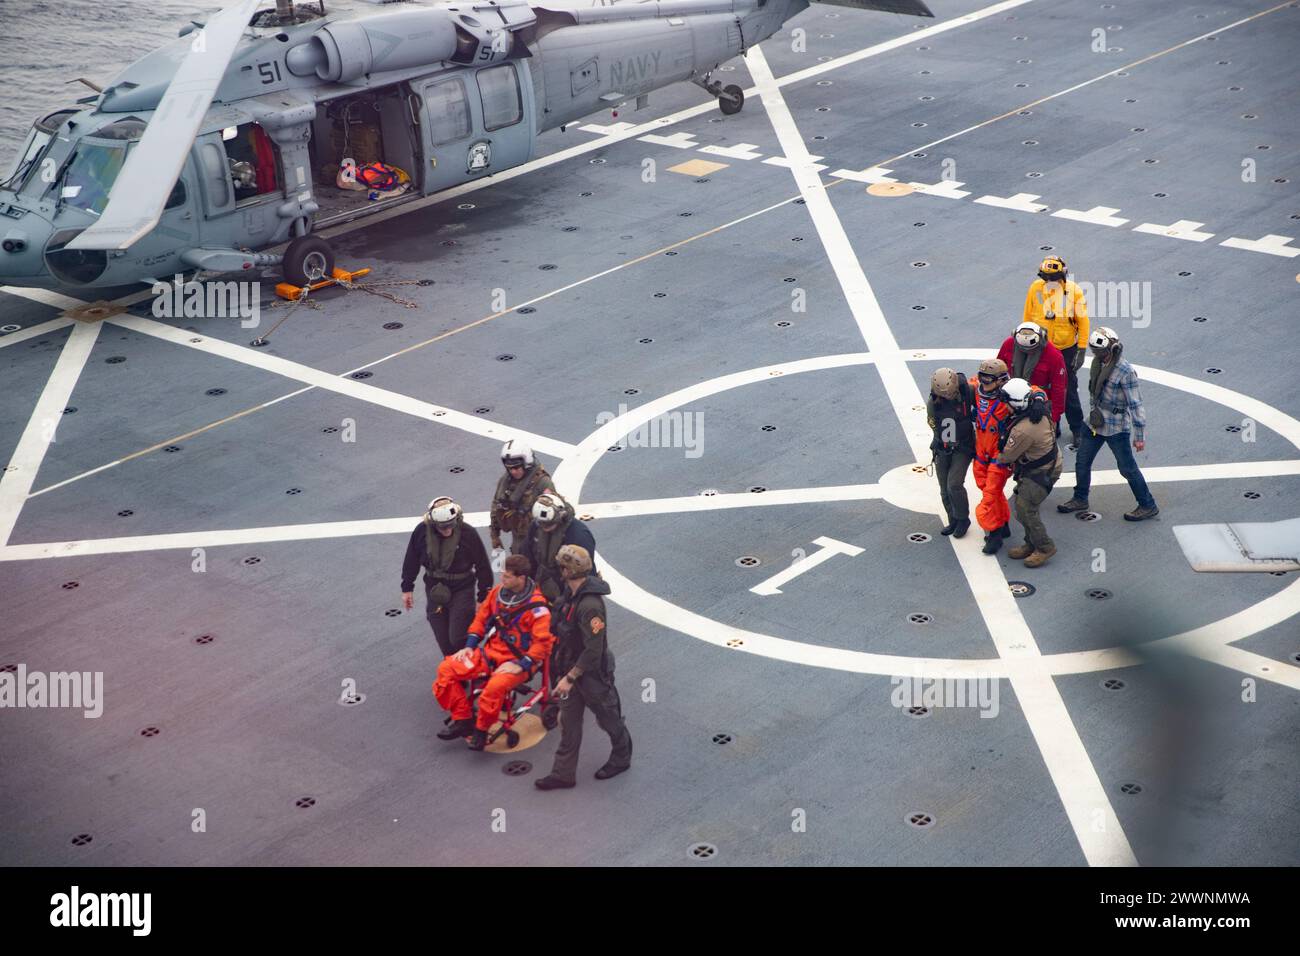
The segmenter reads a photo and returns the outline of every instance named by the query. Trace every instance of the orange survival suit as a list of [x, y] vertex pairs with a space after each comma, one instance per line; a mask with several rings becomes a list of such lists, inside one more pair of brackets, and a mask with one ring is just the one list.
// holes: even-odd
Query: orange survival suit
[[978, 386], [974, 391], [974, 423], [976, 448], [973, 470], [975, 480], [983, 495], [975, 510], [976, 520], [987, 534], [1009, 524], [1010, 510], [1004, 487], [1012, 471], [998, 464], [1000, 436], [1004, 421], [1011, 416], [1012, 410], [1000, 396], [1000, 389], [989, 396]]
[[[507, 606], [500, 600], [501, 585], [494, 587], [480, 605], [467, 633], [468, 637], [465, 658], [455, 655], [444, 658], [439, 666], [432, 691], [439, 704], [456, 720], [468, 719], [473, 711], [465, 691], [464, 681], [491, 674], [479, 698], [476, 728], [488, 731], [496, 721], [511, 691], [530, 676], [550, 654], [554, 641], [550, 628], [551, 615], [546, 600], [531, 578], [526, 585], [530, 595], [526, 600]], [[515, 662], [524, 670], [519, 673], [506, 672], [499, 664]]]

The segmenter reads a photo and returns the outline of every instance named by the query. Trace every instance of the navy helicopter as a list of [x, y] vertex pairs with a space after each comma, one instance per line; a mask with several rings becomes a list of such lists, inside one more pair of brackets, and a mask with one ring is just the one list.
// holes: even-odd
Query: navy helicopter
[[[71, 291], [131, 284], [190, 270], [220, 273], [279, 267], [288, 282], [301, 287], [333, 274], [334, 250], [313, 231], [499, 172], [531, 160], [539, 134], [677, 82], [691, 80], [717, 98], [722, 113], [734, 114], [744, 106], [742, 89], [712, 79], [716, 67], [769, 37], [810, 0], [655, 0], [575, 7], [519, 0], [425, 4], [401, 1], [378, 11], [327, 13], [324, 5], [277, 0], [275, 8], [258, 9], [258, 0], [242, 0], [181, 29], [179, 37], [127, 67], [102, 89], [84, 80], [96, 92], [35, 122], [13, 168], [0, 183], [0, 284]], [[922, 0], [813, 0], [864, 9], [932, 17]], [[399, 177], [382, 192], [368, 189], [366, 176]], [[264, 251], [287, 242], [282, 254]]]

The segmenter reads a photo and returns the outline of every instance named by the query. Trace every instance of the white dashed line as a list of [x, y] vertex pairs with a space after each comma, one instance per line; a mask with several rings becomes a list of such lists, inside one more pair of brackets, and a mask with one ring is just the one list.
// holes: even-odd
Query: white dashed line
[[870, 167], [860, 171], [844, 169], [835, 170], [830, 175], [837, 178], [869, 184], [888, 183], [898, 183], [897, 179], [886, 175], [893, 170], [880, 167]]
[[735, 145], [727, 147], [712, 145], [700, 148], [699, 152], [712, 155], [741, 160], [751, 160], [761, 158], [763, 154], [755, 151], [757, 144], [745, 143], [739, 143]]
[[1190, 241], [1203, 242], [1213, 237], [1213, 233], [1199, 231], [1205, 223], [1187, 220], [1179, 220], [1171, 224], [1165, 225], [1149, 223], [1143, 223], [1134, 227], [1133, 231], [1141, 233], [1170, 237]]
[[942, 180], [933, 184], [926, 184], [915, 182], [908, 183], [917, 192], [927, 195], [951, 199], [960, 199], [970, 195], [970, 191], [958, 189], [965, 183], [955, 181]]
[[699, 144], [694, 140], [694, 134], [686, 132], [679, 132], [668, 135], [649, 134], [638, 137], [640, 141], [662, 146], [680, 149], [691, 149], [698, 148]]
[[1040, 197], [1034, 194], [1017, 193], [1010, 197], [1001, 197], [990, 195], [986, 195], [973, 200], [977, 203], [1021, 212], [1036, 213], [1046, 210], [1048, 206], [1032, 202]]
[[784, 168], [793, 169], [795, 161], [799, 163], [802, 168], [810, 170], [815, 173], [824, 170], [826, 166], [817, 162], [825, 157], [811, 155], [807, 155], [799, 160], [792, 160], [785, 157], [775, 156], [764, 159], [763, 163]]
[[1233, 248], [1291, 258], [1300, 255], [1300, 249], [1289, 248], [1289, 243], [1295, 241], [1293, 237], [1272, 234], [1268, 234], [1257, 240], [1250, 240], [1233, 237], [1225, 240], [1219, 245]]
[[594, 124], [589, 124], [578, 127], [582, 131], [596, 134], [609, 135], [620, 133], [635, 128], [636, 124], [628, 122], [621, 121], [606, 125]]
[[1054, 211], [1051, 215], [1055, 217], [1086, 223], [1111, 227], [1120, 227], [1131, 220], [1117, 217], [1113, 214], [1119, 212], [1118, 208], [1099, 206], [1095, 206], [1086, 211], [1064, 208]]

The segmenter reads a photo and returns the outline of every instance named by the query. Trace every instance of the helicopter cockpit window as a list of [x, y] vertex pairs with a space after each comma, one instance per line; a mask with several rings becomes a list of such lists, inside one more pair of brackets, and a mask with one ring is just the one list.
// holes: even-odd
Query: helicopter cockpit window
[[34, 127], [29, 134], [27, 141], [10, 171], [0, 183], [0, 187], [16, 191], [22, 188], [32, 172], [38, 167], [41, 156], [52, 139], [51, 134]]
[[16, 161], [0, 182], [0, 188], [21, 191], [24, 186], [34, 182], [39, 183], [32, 175], [35, 170], [41, 167], [54, 137], [65, 122], [79, 110], [69, 108], [56, 111], [35, 122]]
[[483, 110], [484, 130], [491, 131], [512, 125], [522, 119], [522, 102], [517, 73], [513, 64], [507, 64], [480, 70], [477, 75]]
[[124, 147], [94, 144], [83, 141], [77, 148], [58, 185], [57, 197], [62, 204], [87, 211], [97, 215], [102, 213], [108, 202], [110, 192], [124, 162], [126, 151]]
[[236, 201], [240, 202], [279, 191], [280, 187], [278, 173], [279, 166], [275, 147], [269, 136], [261, 126], [255, 123], [235, 127], [235, 135], [225, 141], [230, 176], [235, 188]]

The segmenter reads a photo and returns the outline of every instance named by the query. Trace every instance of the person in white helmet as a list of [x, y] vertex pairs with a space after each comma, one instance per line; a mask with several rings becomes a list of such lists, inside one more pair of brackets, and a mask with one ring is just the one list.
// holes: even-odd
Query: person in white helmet
[[575, 517], [573, 507], [555, 491], [538, 497], [532, 508], [533, 520], [529, 530], [524, 553], [532, 560], [537, 584], [548, 601], [553, 602], [560, 596], [563, 586], [562, 568], [556, 559], [561, 545], [572, 544], [583, 547], [591, 558], [593, 570], [597, 570], [595, 562], [595, 539], [586, 524]]
[[1042, 390], [1019, 378], [1012, 378], [1003, 388], [1003, 395], [1012, 412], [998, 459], [1000, 465], [1012, 468], [1017, 483], [1013, 494], [1016, 517], [1025, 529], [1025, 544], [1008, 548], [1007, 555], [1015, 560], [1023, 559], [1026, 567], [1035, 568], [1045, 564], [1057, 551], [1041, 519], [1040, 509], [1062, 471], [1062, 456], [1055, 439], [1055, 427], [1050, 417], [1048, 400]]
[[1138, 376], [1130, 363], [1122, 357], [1123, 346], [1113, 329], [1099, 326], [1090, 334], [1089, 345], [1093, 358], [1090, 374], [1089, 389], [1091, 405], [1087, 426], [1081, 437], [1075, 463], [1076, 481], [1073, 498], [1057, 507], [1058, 512], [1069, 513], [1087, 510], [1093, 463], [1102, 446], [1108, 445], [1115, 456], [1120, 473], [1128, 482], [1138, 506], [1123, 516], [1128, 521], [1140, 521], [1157, 516], [1159, 510], [1135, 459], [1134, 450], [1141, 452], [1145, 447], [1145, 413], [1138, 386]]
[[[575, 516], [572, 506], [556, 492], [549, 492], [538, 497], [532, 508], [533, 519], [526, 541], [524, 555], [531, 560], [538, 588], [550, 604], [554, 606], [564, 593], [565, 581], [559, 555], [564, 545], [580, 546], [588, 556], [593, 574], [598, 574], [595, 559], [595, 540], [587, 525]], [[559, 704], [553, 701], [543, 708], [541, 719], [546, 729], [553, 729], [559, 717]]]
[[505, 472], [498, 481], [490, 509], [490, 542], [495, 553], [503, 550], [502, 532], [511, 533], [511, 553], [524, 553], [524, 544], [532, 518], [531, 511], [538, 496], [555, 490], [552, 479], [544, 466], [536, 459], [530, 446], [516, 439], [504, 443], [500, 455]]
[[462, 508], [451, 497], [441, 496], [431, 502], [422, 522], [415, 527], [409, 539], [403, 564], [401, 586], [404, 609], [413, 608], [413, 585], [423, 566], [427, 606], [426, 615], [443, 655], [450, 656], [466, 645], [466, 632], [474, 617], [476, 607], [486, 596], [493, 585], [493, 571], [482, 540], [475, 528], [464, 526]]
[[1042, 389], [1050, 399], [1052, 422], [1057, 425], [1066, 407], [1066, 367], [1061, 353], [1048, 339], [1045, 330], [1033, 322], [1022, 322], [1003, 343], [997, 357], [1005, 363], [1012, 379], [1020, 378]]

